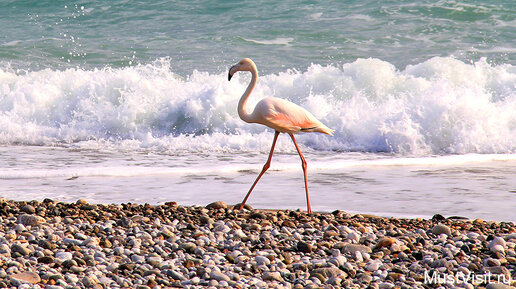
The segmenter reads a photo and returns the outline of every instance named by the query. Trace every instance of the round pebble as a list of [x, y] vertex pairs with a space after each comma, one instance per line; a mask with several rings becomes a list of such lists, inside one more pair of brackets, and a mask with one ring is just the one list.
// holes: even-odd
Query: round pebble
[[446, 234], [446, 235], [450, 236], [451, 234], [451, 229], [447, 226], [443, 224], [438, 224], [432, 228], [432, 233], [436, 235]]

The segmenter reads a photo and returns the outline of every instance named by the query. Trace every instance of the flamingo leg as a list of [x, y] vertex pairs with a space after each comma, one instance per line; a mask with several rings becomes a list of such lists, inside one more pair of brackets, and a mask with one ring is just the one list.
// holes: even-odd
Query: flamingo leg
[[309, 197], [307, 181], [307, 164], [305, 159], [302, 153], [301, 152], [299, 147], [292, 133], [289, 133], [290, 136], [294, 143], [302, 162], [302, 167], [304, 175], [305, 189], [306, 193], [307, 205], [307, 210], [310, 215], [311, 213], [311, 207]]
[[256, 185], [257, 183], [270, 166], [275, 145], [280, 132], [279, 131], [275, 131], [275, 133], [272, 145], [267, 162], [265, 164], [261, 172], [258, 176], [245, 197], [243, 201], [240, 205], [239, 210], [242, 210], [249, 196]]

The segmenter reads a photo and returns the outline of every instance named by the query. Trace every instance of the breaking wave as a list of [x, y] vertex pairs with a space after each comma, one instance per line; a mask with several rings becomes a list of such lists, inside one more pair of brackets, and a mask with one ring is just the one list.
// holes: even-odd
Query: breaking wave
[[[262, 75], [248, 105], [252, 106], [263, 97], [273, 96], [287, 99], [306, 108], [336, 133], [334, 137], [317, 134], [299, 135], [300, 142], [314, 150], [377, 152], [412, 154], [512, 153], [516, 151], [516, 67], [511, 65], [493, 65], [482, 59], [474, 63], [465, 63], [453, 58], [434, 58], [400, 70], [390, 63], [377, 59], [359, 59], [354, 62], [328, 66], [313, 64], [305, 71], [289, 70], [276, 74]], [[235, 107], [250, 78], [246, 73], [238, 73], [232, 81], [228, 82], [224, 71], [219, 74], [195, 71], [185, 78], [175, 74], [172, 61], [168, 59], [160, 59], [150, 64], [119, 68], [16, 71], [5, 65], [0, 70], [0, 144], [69, 145], [84, 147], [121, 147], [131, 149], [155, 149], [175, 151], [268, 151], [272, 137], [271, 130], [260, 125], [243, 123], [238, 117]], [[279, 145], [279, 150], [294, 151], [293, 146], [286, 141]]]

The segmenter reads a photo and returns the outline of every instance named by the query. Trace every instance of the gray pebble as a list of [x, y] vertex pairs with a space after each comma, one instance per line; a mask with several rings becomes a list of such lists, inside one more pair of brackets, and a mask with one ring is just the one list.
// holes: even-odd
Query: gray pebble
[[20, 208], [20, 211], [28, 214], [34, 214], [36, 212], [35, 208], [31, 205], [25, 205]]
[[225, 274], [221, 272], [216, 271], [212, 271], [210, 274], [210, 279], [213, 279], [219, 281], [230, 281], [231, 279]]
[[435, 235], [445, 234], [449, 236], [451, 236], [451, 229], [447, 226], [443, 224], [438, 224], [432, 228], [432, 233]]
[[273, 272], [267, 271], [262, 274], [262, 279], [266, 281], [277, 281], [282, 282], [283, 280], [283, 279], [280, 272]]
[[24, 246], [17, 244], [13, 244], [11, 247], [11, 252], [17, 252], [24, 256], [26, 256], [30, 254], [31, 252], [32, 251], [25, 246]]
[[267, 257], [259, 255], [255, 257], [255, 260], [258, 265], [270, 265], [271, 262], [270, 261]]
[[342, 249], [343, 253], [348, 253], [355, 254], [353, 253], [358, 252], [363, 253], [361, 252], [367, 253], [371, 253], [372, 251], [373, 250], [369, 247], [364, 245], [356, 244], [346, 244]]

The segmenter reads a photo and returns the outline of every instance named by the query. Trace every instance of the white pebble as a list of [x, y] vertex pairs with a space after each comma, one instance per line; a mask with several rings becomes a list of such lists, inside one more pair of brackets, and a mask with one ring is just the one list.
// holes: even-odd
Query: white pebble
[[503, 238], [499, 237], [497, 237], [490, 241], [488, 247], [492, 249], [492, 247], [498, 245], [502, 246], [502, 248], [505, 248], [506, 246], [506, 242]]
[[353, 231], [347, 235], [347, 238], [349, 241], [357, 243], [360, 239], [360, 235], [357, 232]]
[[22, 224], [21, 223], [19, 224], [15, 227], [15, 231], [18, 233], [20, 233], [26, 230], [26, 227]]
[[259, 256], [261, 255], [255, 257], [255, 260], [258, 265], [270, 265], [270, 261], [267, 257], [263, 256]]
[[373, 272], [379, 269], [381, 265], [382, 265], [380, 261], [372, 260], [373, 261], [369, 261], [366, 265], [366, 269], [371, 272]]
[[60, 261], [63, 262], [67, 260], [71, 260], [73, 257], [72, 253], [68, 252], [59, 252], [55, 254], [55, 259]]
[[106, 269], [110, 272], [112, 272], [119, 268], [119, 263], [114, 262], [110, 264]]
[[498, 244], [497, 245], [491, 246], [490, 250], [495, 253], [500, 253], [504, 254], [505, 252], [505, 250], [503, 246]]

